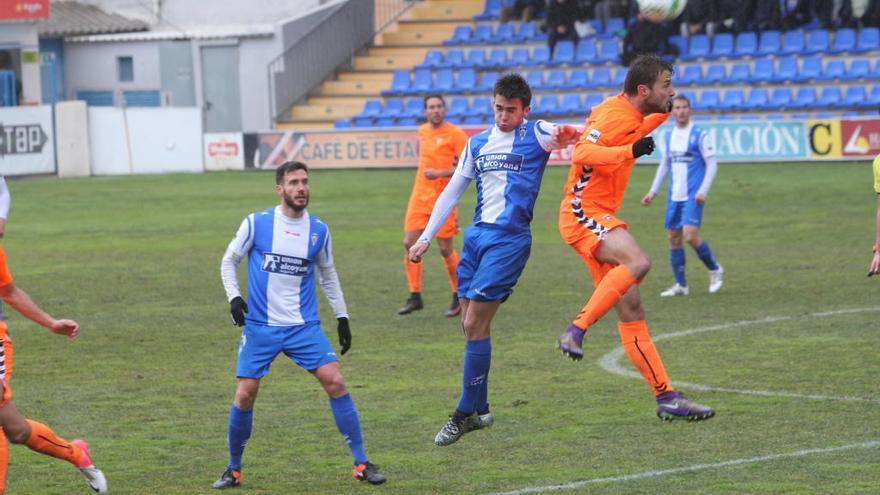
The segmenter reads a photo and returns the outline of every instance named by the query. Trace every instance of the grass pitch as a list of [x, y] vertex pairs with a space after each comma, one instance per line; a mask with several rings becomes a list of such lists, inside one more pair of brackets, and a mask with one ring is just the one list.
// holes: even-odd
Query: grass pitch
[[[449, 448], [436, 448], [431, 440], [457, 402], [463, 344], [458, 321], [442, 317], [450, 294], [436, 246], [425, 261], [424, 311], [404, 317], [395, 314], [407, 295], [402, 263], [402, 222], [414, 171], [313, 171], [311, 212], [330, 224], [337, 266], [352, 318], [353, 347], [340, 363], [360, 412], [368, 453], [390, 478], [386, 486], [370, 487], [350, 479], [350, 456], [334, 425], [324, 393], [312, 377], [281, 357], [265, 380], [255, 410], [254, 433], [246, 450], [243, 494], [340, 494], [372, 491], [393, 494], [485, 494], [588, 481], [560, 493], [824, 493], [847, 494], [875, 493], [880, 485], [880, 446], [880, 410], [878, 314], [880, 281], [866, 278], [873, 241], [876, 200], [867, 164], [805, 164], [722, 165], [706, 209], [703, 233], [726, 270], [724, 289], [709, 296], [707, 271], [688, 249], [689, 296], [667, 300], [657, 296], [671, 281], [663, 219], [665, 193], [648, 209], [637, 204], [653, 176], [654, 167], [636, 167], [621, 215], [655, 263], [642, 287], [649, 324], [672, 380], [710, 387], [710, 391], [680, 387], [694, 399], [717, 408], [717, 418], [697, 424], [664, 423], [655, 418], [653, 396], [640, 380], [608, 372], [599, 361], [620, 344], [612, 315], [589, 330], [583, 362], [569, 362], [554, 350], [555, 340], [592, 290], [588, 272], [556, 233], [556, 213], [566, 169], [549, 168], [536, 211], [532, 257], [514, 294], [494, 320], [490, 400], [497, 422], [491, 430], [471, 433]], [[231, 325], [219, 275], [219, 258], [244, 215], [277, 204], [271, 173], [215, 173], [209, 174], [73, 179], [10, 179], [13, 206], [4, 243], [16, 282], [55, 316], [76, 318], [84, 327], [80, 339], [71, 344], [14, 314], [8, 320], [16, 347], [13, 387], [17, 406], [28, 416], [51, 425], [62, 437], [86, 437], [115, 494], [206, 494], [226, 463], [225, 426], [234, 390], [234, 370], [239, 330]], [[74, 468], [14, 445], [10, 450], [9, 494], [89, 493]], [[783, 318], [670, 338], [663, 334], [767, 318]], [[475, 204], [473, 188], [464, 194], [460, 217], [468, 225]], [[335, 325], [322, 298], [325, 329], [335, 344]], [[615, 364], [631, 370], [625, 358]], [[818, 316], [813, 313], [855, 310]]]

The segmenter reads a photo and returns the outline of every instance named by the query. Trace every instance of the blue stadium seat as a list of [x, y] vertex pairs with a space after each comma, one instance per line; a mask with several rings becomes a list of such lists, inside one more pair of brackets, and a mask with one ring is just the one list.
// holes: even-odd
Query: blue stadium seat
[[862, 115], [860, 112], [856, 111], [845, 111], [840, 114], [841, 117], [857, 117]]
[[436, 50], [429, 50], [426, 54], [424, 59], [422, 63], [416, 65], [415, 68], [438, 68], [446, 66], [443, 52]]
[[804, 82], [807, 81], [817, 80], [821, 77], [822, 69], [822, 64], [820, 56], [811, 56], [803, 59], [798, 73], [798, 81]]
[[527, 65], [548, 65], [550, 58], [550, 52], [548, 46], [541, 46], [534, 48], [530, 56], [530, 63]]
[[590, 113], [591, 109], [600, 104], [604, 100], [604, 96], [602, 94], [594, 93], [590, 93], [585, 96], [584, 106], [587, 113]]
[[499, 76], [498, 73], [492, 72], [482, 72], [476, 89], [480, 93], [487, 93], [493, 91], [494, 85]]
[[870, 74], [870, 65], [868, 59], [853, 59], [850, 63], [849, 67], [847, 70], [844, 78], [848, 80], [864, 79], [868, 79]]
[[843, 78], [846, 72], [843, 60], [828, 60], [819, 78], [821, 80], [839, 80]]
[[781, 34], [777, 31], [763, 31], [761, 35], [756, 55], [775, 55], [781, 52]]
[[407, 93], [414, 94], [431, 91], [433, 87], [433, 77], [430, 69], [416, 69], [414, 72], [413, 80]]
[[537, 89], [543, 89], [544, 86], [543, 79], [544, 76], [543, 71], [538, 70], [536, 71], [531, 71], [526, 74], [526, 79], [529, 85], [533, 91]]
[[610, 69], [606, 67], [596, 67], [593, 71], [589, 87], [596, 88], [607, 87], [611, 85], [611, 80]]
[[365, 117], [355, 116], [352, 120], [353, 127], [360, 128], [369, 127], [373, 127], [374, 123], [373, 119], [370, 117]]
[[468, 68], [459, 70], [457, 76], [455, 83], [455, 88], [456, 92], [475, 92], [477, 84], [476, 70]]
[[403, 118], [421, 118], [424, 114], [424, 101], [419, 98], [411, 98], [406, 101], [405, 108], [403, 114]]
[[487, 61], [486, 62], [486, 67], [502, 68], [508, 66], [507, 55], [507, 48], [493, 48], [490, 53]]
[[768, 108], [772, 108], [774, 110], [787, 110], [791, 105], [792, 98], [791, 97], [791, 93], [788, 87], [781, 87], [779, 88], [775, 88], [772, 93], [768, 104]]
[[481, 116], [469, 116], [464, 119], [463, 124], [473, 126], [481, 126], [486, 125], [485, 119]]
[[485, 52], [482, 48], [475, 48], [470, 50], [469, 49], [464, 65], [468, 67], [481, 68], [487, 67], [487, 62]]
[[470, 26], [466, 25], [459, 25], [455, 27], [452, 37], [448, 39], [443, 41], [443, 45], [454, 45], [465, 44], [469, 43], [472, 36], [472, 30]]
[[618, 67], [615, 71], [613, 76], [611, 80], [611, 87], [617, 87], [622, 88], [624, 84], [626, 76], [628, 72], [628, 67]]
[[395, 125], [395, 119], [391, 118], [379, 118], [375, 120], [374, 126], [377, 127], [394, 127]]
[[737, 117], [733, 115], [722, 114], [720, 115], [714, 116], [714, 119], [718, 121], [730, 121], [737, 120]]
[[447, 117], [445, 120], [451, 124], [456, 125], [461, 125], [463, 120], [457, 117]]
[[492, 100], [486, 97], [476, 97], [471, 103], [470, 114], [474, 116], [480, 116], [485, 119], [491, 119], [493, 116]]
[[[717, 82], [740, 83], [747, 83], [751, 81], [751, 69], [749, 64], [745, 62], [737, 62], [731, 65], [730, 73], [725, 81], [722, 70], [721, 77]], [[713, 79], [717, 76], [713, 75]]]
[[600, 50], [598, 56], [598, 61], [603, 62], [620, 63], [619, 44], [616, 39], [607, 39], [600, 42]]
[[720, 103], [720, 108], [737, 110], [743, 108], [745, 99], [743, 90], [739, 88], [735, 88], [733, 89], [727, 89]]
[[492, 20], [499, 18], [503, 5], [503, 0], [485, 0], [483, 11], [473, 17], [473, 20], [478, 21]]
[[873, 27], [863, 27], [858, 34], [857, 42], [855, 52], [860, 53], [864, 53], [866, 52], [880, 50], [880, 29]]
[[841, 105], [842, 100], [840, 91], [840, 87], [835, 86], [823, 88], [817, 102], [818, 106], [823, 107], [837, 107]]
[[626, 24], [624, 19], [620, 17], [612, 17], [607, 19], [604, 28], [601, 33], [602, 36], [609, 37], [617, 36], [622, 37], [626, 30]]
[[776, 54], [790, 55], [803, 53], [805, 46], [805, 42], [804, 31], [800, 29], [796, 29], [785, 32], [783, 36], [782, 49]]
[[876, 80], [880, 79], [880, 58], [878, 58], [875, 62], [873, 69], [870, 72], [867, 77], [867, 78], [871, 79]]
[[533, 111], [537, 111], [540, 115], [554, 115], [559, 113], [559, 106], [558, 101], [556, 95], [550, 94], [552, 95], [545, 95], [541, 96], [537, 103], [537, 109], [533, 109]]
[[675, 46], [678, 50], [679, 55], [682, 56], [687, 53], [687, 39], [681, 36], [677, 35], [673, 35], [668, 38], [669, 44]]
[[678, 92], [678, 95], [687, 98], [687, 99], [692, 107], [694, 106], [697, 100], [696, 95], [694, 91], [687, 90]]
[[811, 87], [802, 87], [798, 88], [795, 96], [792, 101], [791, 106], [794, 108], [813, 108], [816, 104], [816, 92], [814, 87], [810, 86]]
[[576, 93], [572, 93], [563, 95], [559, 107], [560, 114], [579, 114], [583, 113], [583, 109], [580, 97], [580, 95]]
[[546, 41], [546, 35], [537, 28], [536, 22], [533, 21], [529, 22], [525, 22], [520, 25], [519, 34], [520, 38], [525, 41]]
[[494, 35], [492, 24], [478, 24], [475, 28], [469, 42], [472, 43], [491, 44]]
[[747, 100], [745, 101], [744, 108], [751, 110], [759, 110], [768, 108], [772, 108], [769, 103], [769, 98], [767, 88], [754, 88], [749, 91]]
[[402, 99], [392, 98], [385, 101], [384, 109], [380, 115], [380, 117], [395, 118], [402, 116], [404, 112], [404, 104]]
[[336, 120], [334, 123], [334, 128], [338, 129], [342, 129], [351, 128], [353, 123], [349, 120]]
[[834, 40], [829, 50], [829, 52], [834, 54], [855, 51], [856, 45], [856, 33], [854, 29], [846, 28], [835, 30]]
[[867, 99], [867, 95], [863, 86], [859, 85], [860, 86], [851, 86], [847, 88], [843, 98], [841, 106], [847, 107], [864, 106]]
[[729, 57], [733, 55], [734, 51], [734, 39], [732, 34], [728, 33], [720, 33], [715, 35], [712, 41], [712, 46], [711, 57], [716, 58]]
[[414, 117], [402, 117], [397, 120], [397, 125], [403, 127], [403, 126], [414, 127], [418, 125], [418, 120]]
[[692, 60], [700, 58], [707, 58], [710, 53], [710, 44], [709, 37], [704, 34], [698, 34], [691, 36], [687, 52], [681, 57], [687, 60]]
[[867, 99], [866, 106], [871, 106], [875, 107], [880, 105], [880, 85], [875, 85], [872, 89], [870, 94]]
[[828, 51], [830, 39], [829, 32], [823, 29], [809, 31], [807, 34], [805, 49], [800, 53], [805, 54], [809, 54], [824, 53]]
[[727, 78], [726, 69], [724, 64], [717, 63], [713, 63], [708, 66], [704, 77], [703, 82], [707, 84], [715, 84], [719, 83], [723, 81]]
[[510, 65], [517, 66], [527, 66], [534, 65], [530, 58], [529, 49], [526, 47], [519, 46], [514, 48], [511, 52], [509, 59]]
[[701, 93], [699, 99], [693, 106], [695, 110], [703, 110], [717, 108], [720, 103], [720, 98], [719, 91], [715, 89], [704, 89]]
[[567, 88], [578, 89], [583, 89], [589, 87], [589, 77], [587, 71], [584, 69], [574, 69], [570, 72], [567, 84]]
[[750, 82], [763, 82], [765, 83], [773, 81], [774, 71], [773, 59], [767, 58], [755, 59], [751, 74]]
[[377, 100], [367, 100], [364, 105], [362, 112], [357, 116], [362, 117], [377, 117], [381, 115], [383, 111], [382, 103]]
[[552, 70], [547, 73], [544, 83], [544, 88], [555, 89], [561, 89], [565, 88], [567, 84], [566, 81], [567, 78], [564, 70]]
[[452, 117], [462, 117], [466, 116], [469, 112], [469, 102], [468, 98], [464, 97], [455, 97], [450, 100], [447, 112], [447, 116]]
[[769, 120], [783, 120], [787, 118], [789, 118], [784, 114], [770, 113], [772, 114], [767, 114], [763, 117]]
[[798, 77], [798, 70], [797, 59], [794, 57], [785, 57], [779, 58], [773, 81], [776, 82], [796, 81]]
[[465, 66], [464, 52], [460, 49], [452, 49], [447, 51], [445, 61], [441, 68], [457, 68]]
[[399, 95], [407, 93], [409, 91], [410, 83], [410, 76], [409, 71], [403, 70], [396, 70], [393, 72], [391, 86], [388, 90], [384, 90], [380, 93], [384, 96], [391, 95]]
[[433, 87], [430, 89], [441, 93], [449, 92], [453, 92], [455, 84], [454, 75], [452, 69], [441, 69], [435, 72]]
[[757, 51], [757, 47], [758, 43], [756, 34], [753, 32], [742, 32], [737, 35], [734, 51], [734, 55], [738, 57], [753, 56]]
[[550, 65], [574, 64], [575, 55], [575, 43], [570, 40], [561, 40], [556, 45], [552, 60], [550, 61]]
[[593, 38], [581, 40], [578, 44], [574, 60], [576, 64], [588, 64], [597, 61], [598, 56], [597, 51], [596, 40]]
[[677, 85], [697, 85], [703, 83], [702, 65], [696, 64], [692, 64], [685, 67], [680, 78], [676, 82]]
[[514, 30], [514, 25], [509, 23], [506, 23], [498, 25], [490, 42], [498, 44], [518, 42], [522, 40]]

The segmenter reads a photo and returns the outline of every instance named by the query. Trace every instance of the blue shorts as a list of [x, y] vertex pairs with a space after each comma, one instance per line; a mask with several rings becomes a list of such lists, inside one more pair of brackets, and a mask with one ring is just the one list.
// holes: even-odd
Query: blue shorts
[[305, 370], [310, 371], [337, 360], [336, 354], [322, 330], [319, 321], [302, 325], [283, 327], [246, 324], [241, 337], [236, 373], [237, 377], [259, 379], [267, 374], [271, 364], [279, 353], [283, 353]]
[[522, 272], [530, 255], [531, 235], [530, 231], [520, 232], [513, 232], [500, 229], [472, 226], [465, 231], [461, 258], [457, 269], [458, 285], [457, 297], [480, 301], [486, 301], [503, 299], [510, 295]]
[[704, 205], [698, 203], [693, 199], [681, 202], [673, 201], [667, 202], [667, 206], [665, 222], [665, 228], [668, 230], [679, 230], [685, 225], [701, 226]]

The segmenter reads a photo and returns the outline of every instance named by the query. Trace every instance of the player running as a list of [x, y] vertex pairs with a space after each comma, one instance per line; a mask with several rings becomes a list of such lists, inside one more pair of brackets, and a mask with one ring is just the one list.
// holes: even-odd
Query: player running
[[[349, 350], [351, 339], [347, 310], [334, 264], [329, 227], [306, 210], [309, 200], [308, 167], [302, 162], [288, 162], [277, 168], [275, 189], [281, 205], [246, 216], [228, 247], [221, 263], [221, 277], [228, 297], [233, 324], [244, 326], [239, 349], [236, 375], [238, 379], [234, 402], [229, 414], [228, 435], [229, 461], [227, 468], [213, 486], [217, 490], [241, 485], [242, 458], [245, 446], [252, 432], [253, 410], [262, 377], [266, 375], [275, 358], [282, 352], [298, 365], [313, 374], [327, 393], [336, 426], [349, 446], [354, 460], [353, 478], [381, 485], [386, 479], [375, 465], [369, 462], [364, 447], [358, 413], [340, 372], [337, 357], [322, 329], [318, 316], [315, 271], [320, 273], [320, 284], [338, 320], [337, 329], [343, 355]], [[235, 267], [248, 255], [248, 291], [250, 309], [241, 296]]]
[[500, 304], [509, 297], [529, 257], [531, 245], [530, 223], [545, 168], [551, 150], [567, 147], [575, 142], [579, 133], [576, 127], [524, 119], [530, 111], [531, 91], [525, 80], [518, 74], [507, 74], [495, 83], [493, 103], [495, 126], [471, 137], [449, 184], [437, 200], [427, 226], [422, 235], [410, 250], [410, 259], [418, 263], [429, 248], [431, 240], [443, 224], [472, 180], [477, 180], [477, 203], [473, 224], [465, 233], [461, 260], [458, 267], [459, 293], [463, 314], [462, 325], [466, 340], [460, 401], [447, 422], [435, 437], [435, 445], [442, 446], [453, 444], [465, 433], [492, 425], [494, 421], [488, 402], [488, 379], [492, 349], [490, 334], [490, 324]]
[[627, 356], [654, 392], [657, 402], [657, 414], [662, 419], [708, 419], [716, 413], [713, 409], [693, 402], [671, 387], [662, 362], [650, 338], [637, 285], [650, 270], [650, 260], [627, 229], [627, 224], [615, 216], [622, 202], [629, 176], [638, 157], [652, 153], [655, 145], [650, 133], [667, 119], [673, 95], [671, 64], [654, 55], [641, 55], [632, 63], [626, 77], [623, 93], [610, 97], [594, 108], [586, 121], [583, 135], [576, 145], [559, 213], [559, 227], [562, 237], [583, 260], [592, 274], [595, 290], [583, 308], [559, 339], [558, 347], [575, 361], [583, 357], [583, 339], [587, 329], [613, 308], [617, 309], [619, 333]]
[[717, 163], [714, 146], [711, 138], [707, 132], [692, 122], [690, 103], [686, 96], [678, 95], [673, 98], [672, 113], [676, 122], [674, 129], [667, 135], [665, 154], [658, 167], [650, 190], [641, 201], [642, 205], [649, 206], [656, 195], [667, 173], [670, 173], [665, 224], [670, 240], [670, 260], [675, 282], [673, 286], [660, 293], [661, 297], [688, 295], [689, 291], [685, 272], [685, 251], [682, 244], [683, 239], [689, 243], [710, 272], [709, 293], [715, 293], [722, 287], [724, 270], [717, 262], [709, 245], [699, 235], [706, 198], [717, 171]]

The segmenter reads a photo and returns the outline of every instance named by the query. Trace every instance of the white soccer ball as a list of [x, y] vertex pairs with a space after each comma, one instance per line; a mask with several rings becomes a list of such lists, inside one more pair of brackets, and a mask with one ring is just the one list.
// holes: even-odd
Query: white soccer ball
[[662, 22], [674, 20], [683, 12], [687, 4], [687, 0], [637, 0], [640, 13], [645, 16], [648, 20], [655, 22]]

